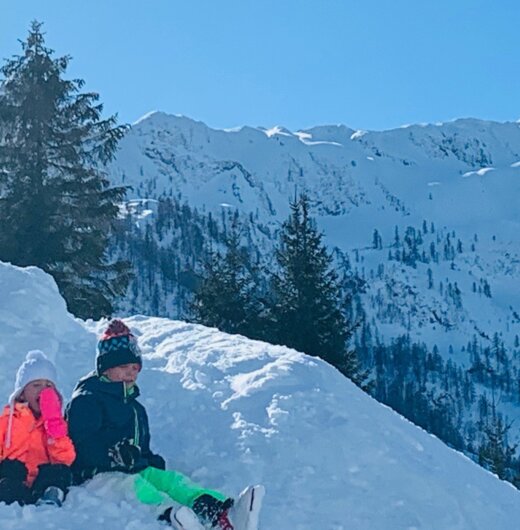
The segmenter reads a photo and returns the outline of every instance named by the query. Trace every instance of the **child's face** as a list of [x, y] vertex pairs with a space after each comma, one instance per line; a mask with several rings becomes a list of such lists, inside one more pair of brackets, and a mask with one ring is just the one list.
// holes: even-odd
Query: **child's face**
[[20, 395], [20, 400], [27, 402], [32, 411], [37, 415], [39, 415], [41, 411], [40, 410], [39, 400], [40, 394], [44, 389], [50, 387], [55, 388], [55, 385], [50, 381], [46, 379], [39, 379], [31, 382], [26, 385]]
[[129, 386], [133, 385], [137, 380], [141, 367], [138, 363], [130, 363], [126, 364], [120, 365], [107, 369], [104, 373], [112, 382], [125, 382]]

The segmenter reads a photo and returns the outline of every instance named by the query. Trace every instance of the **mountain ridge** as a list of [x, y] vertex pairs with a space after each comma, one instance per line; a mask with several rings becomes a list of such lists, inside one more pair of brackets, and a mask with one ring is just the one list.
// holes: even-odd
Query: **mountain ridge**
[[[468, 454], [477, 459], [474, 425], [485, 425], [494, 409], [496, 392], [499, 410], [513, 419], [518, 412], [520, 397], [514, 383], [520, 375], [520, 124], [464, 119], [440, 125], [419, 125], [382, 132], [356, 132], [344, 126], [322, 126], [292, 133], [280, 127], [259, 130], [248, 126], [231, 132], [211, 129], [201, 122], [156, 113], [133, 128], [121, 143], [121, 148], [109, 172], [112, 183], [134, 185], [129, 198], [144, 205], [150, 198], [169, 205], [146, 217], [135, 237], [155, 242], [154, 251], [132, 255], [138, 271], [128, 304], [121, 310], [183, 318], [193, 284], [180, 283], [199, 274], [205, 244], [222, 248], [226, 229], [236, 217], [242, 227], [245, 245], [260, 267], [271, 271], [278, 232], [289, 211], [289, 202], [302, 191], [308, 195], [312, 214], [330, 250], [336, 254], [339, 276], [353, 274], [364, 284], [352, 309], [365, 326], [355, 338], [355, 345], [374, 374], [398, 374], [400, 384], [413, 385], [422, 403], [443, 403], [445, 393], [451, 393], [453, 422], [467, 437]], [[423, 354], [421, 365], [403, 372], [399, 366], [375, 366], [383, 359], [375, 353], [381, 347], [392, 360], [393, 350], [402, 346]], [[422, 370], [434, 357], [437, 373], [414, 381], [414, 370]], [[392, 403], [383, 381], [379, 380], [383, 401]], [[510, 439], [520, 441], [520, 428], [514, 424]], [[163, 212], [168, 210], [176, 216], [176, 229]], [[179, 231], [193, 238], [187, 245]], [[400, 362], [412, 362], [412, 353], [402, 358]], [[175, 274], [167, 268], [174, 262]], [[404, 387], [393, 396], [404, 395]], [[402, 406], [413, 401], [410, 395]], [[455, 385], [448, 389], [447, 379]]]
[[167, 119], [171, 118], [203, 125], [205, 127], [214, 131], [233, 132], [239, 132], [243, 129], [250, 129], [266, 131], [274, 130], [278, 128], [283, 132], [291, 134], [298, 132], [308, 132], [313, 129], [330, 128], [344, 129], [353, 133], [387, 133], [399, 130], [413, 128], [419, 129], [444, 127], [451, 124], [474, 125], [520, 125], [520, 119], [503, 121], [473, 117], [459, 117], [443, 121], [431, 122], [409, 123], [398, 126], [385, 129], [359, 129], [350, 127], [344, 123], [325, 123], [291, 129], [281, 124], [271, 125], [273, 126], [261, 125], [254, 126], [247, 124], [238, 125], [231, 127], [214, 127], [206, 124], [205, 120], [192, 118], [184, 114], [176, 113], [170, 113], [159, 110], [152, 110], [144, 114], [132, 122], [131, 125], [133, 127], [150, 119]]
[[[175, 197], [204, 212], [220, 215], [224, 208], [237, 210], [244, 218], [251, 215], [274, 234], [288, 213], [288, 201], [299, 191], [309, 195], [315, 216], [328, 244], [350, 254], [357, 253], [374, 270], [387, 259], [371, 250], [374, 229], [378, 231], [385, 249], [390, 250], [395, 246], [395, 231], [400, 229], [403, 237], [408, 226], [421, 229], [429, 247], [422, 250], [429, 254], [440, 234], [426, 236], [424, 229], [433, 226], [446, 237], [451, 232], [468, 273], [481, 278], [494, 270], [503, 269], [517, 275], [520, 252], [520, 166], [520, 124], [511, 122], [503, 123], [462, 118], [446, 125], [413, 126], [380, 133], [366, 133], [345, 145], [331, 145], [332, 136], [317, 145], [285, 132], [269, 135], [264, 131], [247, 127], [234, 132], [215, 130], [191, 119], [154, 112], [134, 127], [122, 142], [118, 156], [109, 173], [113, 183], [133, 185], [130, 199], [158, 199], [162, 197]], [[324, 129], [350, 134], [347, 128], [325, 126], [306, 130], [322, 133], [319, 142], [325, 139]], [[520, 295], [513, 289], [514, 309], [520, 312]], [[480, 253], [475, 250], [477, 246], [484, 247]], [[449, 276], [457, 272], [442, 271]]]

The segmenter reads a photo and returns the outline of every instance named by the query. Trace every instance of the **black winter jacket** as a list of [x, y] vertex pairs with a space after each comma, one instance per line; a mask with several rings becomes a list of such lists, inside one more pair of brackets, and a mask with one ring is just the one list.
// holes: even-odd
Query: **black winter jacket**
[[[79, 483], [101, 472], [110, 471], [137, 472], [149, 466], [165, 469], [164, 459], [150, 451], [150, 437], [148, 419], [145, 408], [136, 399], [139, 395], [139, 389], [135, 385], [128, 394], [122, 382], [103, 381], [94, 371], [80, 380], [73, 392], [72, 399], [67, 407], [66, 414], [69, 426], [69, 434], [75, 446], [77, 456], [72, 468], [76, 484]], [[132, 468], [115, 467], [109, 454], [110, 450], [119, 442], [127, 440], [141, 449], [141, 457]]]

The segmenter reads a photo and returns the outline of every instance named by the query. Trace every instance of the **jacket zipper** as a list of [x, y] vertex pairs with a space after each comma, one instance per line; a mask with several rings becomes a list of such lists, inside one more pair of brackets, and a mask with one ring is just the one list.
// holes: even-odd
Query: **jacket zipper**
[[[133, 409], [134, 415], [134, 445], [139, 446], [140, 439], [139, 430], [139, 424], [137, 411], [133, 403], [131, 405]], [[123, 383], [124, 393], [124, 402], [127, 403], [128, 401], [127, 387], [125, 382]]]
[[138, 418], [137, 411], [135, 407], [133, 407], [135, 420], [134, 442], [139, 448], [140, 446], [139, 423]]

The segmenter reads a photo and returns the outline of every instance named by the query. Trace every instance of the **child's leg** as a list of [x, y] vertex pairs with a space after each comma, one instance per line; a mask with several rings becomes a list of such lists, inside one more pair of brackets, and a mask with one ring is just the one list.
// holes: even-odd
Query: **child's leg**
[[[167, 498], [192, 509], [202, 523], [215, 525], [220, 521], [227, 521], [227, 511], [233, 504], [233, 500], [217, 491], [201, 487], [179, 472], [148, 467], [137, 475], [134, 483], [137, 496], [140, 501], [147, 504], [155, 504], [164, 506], [164, 494]], [[171, 521], [172, 513], [171, 507], [164, 511], [159, 518], [163, 520]]]
[[200, 486], [184, 475], [178, 472], [170, 470], [163, 470], [151, 467], [149, 467], [139, 473], [139, 476], [146, 480], [144, 483], [136, 479], [136, 492], [139, 499], [143, 502], [154, 505], [156, 501], [149, 502], [154, 497], [150, 495], [151, 491], [146, 482], [160, 492], [166, 493], [171, 499], [180, 504], [185, 505], [191, 508], [196, 500], [203, 495], [207, 495], [214, 498], [219, 501], [223, 502], [227, 500], [227, 496], [215, 490], [211, 490]]
[[32, 486], [34, 501], [38, 500], [43, 494], [48, 487], [53, 486], [59, 488], [66, 495], [72, 482], [72, 475], [70, 467], [63, 464], [43, 464], [39, 466], [39, 472]]
[[30, 490], [24, 483], [27, 477], [27, 468], [23, 463], [17, 460], [5, 460], [0, 463], [0, 502], [4, 502], [10, 504], [17, 502], [23, 505], [31, 503], [31, 494]]

